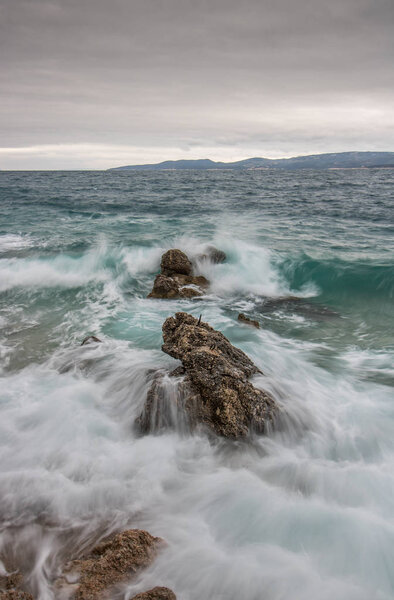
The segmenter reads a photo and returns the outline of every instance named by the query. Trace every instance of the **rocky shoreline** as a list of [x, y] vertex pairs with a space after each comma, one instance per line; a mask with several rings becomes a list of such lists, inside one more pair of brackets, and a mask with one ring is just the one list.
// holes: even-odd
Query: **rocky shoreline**
[[[274, 426], [279, 410], [274, 398], [267, 392], [256, 387], [250, 379], [261, 372], [245, 353], [231, 344], [225, 336], [205, 322], [185, 312], [179, 312], [166, 319], [162, 327], [163, 337], [162, 351], [181, 362], [177, 368], [169, 372], [155, 371], [142, 411], [133, 425], [142, 436], [174, 426], [169, 414], [177, 413], [190, 433], [197, 430], [212, 436], [218, 436], [233, 440], [244, 439], [249, 435], [266, 433]], [[164, 540], [139, 529], [129, 529], [112, 535], [99, 543], [81, 557], [71, 558], [63, 567], [54, 584], [54, 595], [61, 600], [107, 600], [119, 594], [119, 586], [131, 580], [151, 564], [166, 544]], [[170, 249], [162, 256], [160, 273], [156, 277], [148, 298], [165, 300], [201, 297], [211, 284], [197, 269], [206, 261], [216, 264], [226, 261], [226, 253], [209, 246], [207, 251], [192, 261], [180, 249]], [[9, 568], [0, 578], [0, 600], [33, 600], [20, 573]], [[176, 600], [175, 592], [165, 587], [157, 586], [134, 596], [131, 600]], [[238, 322], [258, 328], [260, 324], [241, 313], [238, 317]], [[81, 346], [100, 343], [100, 339], [92, 334], [82, 340]], [[172, 394], [168, 394], [167, 381], [171, 381]]]

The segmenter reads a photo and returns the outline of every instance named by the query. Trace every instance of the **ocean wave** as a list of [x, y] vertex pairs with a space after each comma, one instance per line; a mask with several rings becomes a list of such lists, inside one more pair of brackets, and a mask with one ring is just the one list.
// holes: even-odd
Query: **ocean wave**
[[55, 287], [73, 288], [82, 286], [92, 281], [107, 281], [110, 277], [108, 267], [105, 263], [103, 249], [90, 250], [79, 258], [65, 255], [59, 255], [52, 258], [6, 258], [0, 259], [0, 293], [18, 287], [38, 288]]
[[394, 266], [390, 264], [377, 264], [372, 262], [358, 261], [347, 261], [339, 259], [316, 259], [305, 254], [298, 257], [288, 257], [278, 264], [279, 271], [293, 290], [300, 290], [306, 285], [316, 286], [323, 294], [335, 296], [364, 294], [390, 298], [394, 297]]

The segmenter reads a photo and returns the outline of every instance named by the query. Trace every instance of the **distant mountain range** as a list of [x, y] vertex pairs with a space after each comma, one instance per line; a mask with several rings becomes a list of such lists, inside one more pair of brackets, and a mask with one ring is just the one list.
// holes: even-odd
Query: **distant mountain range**
[[394, 167], [394, 152], [344, 152], [340, 153], [335, 153], [301, 156], [285, 159], [251, 158], [239, 161], [227, 163], [223, 162], [217, 162], [207, 159], [189, 160], [166, 161], [155, 164], [130, 165], [109, 169], [110, 170], [179, 170], [192, 169], [196, 170], [243, 169], [265, 169], [269, 168], [286, 170], [309, 169], [361, 168], [371, 168]]

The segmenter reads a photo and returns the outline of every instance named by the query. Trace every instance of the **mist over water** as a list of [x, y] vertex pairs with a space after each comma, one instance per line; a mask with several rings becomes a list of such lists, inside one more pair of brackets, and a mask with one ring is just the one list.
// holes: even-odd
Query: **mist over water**
[[[355, 170], [318, 172], [196, 172], [0, 173], [0, 556], [22, 568], [29, 590], [40, 600], [54, 599], [53, 583], [65, 559], [83, 551], [107, 533], [137, 526], [165, 539], [168, 544], [151, 567], [123, 589], [122, 599], [159, 584], [172, 588], [180, 600], [220, 599], [233, 600], [390, 600], [394, 597], [394, 272], [394, 170]], [[174, 368], [179, 362], [161, 352], [161, 327], [166, 317], [180, 310], [200, 316], [248, 354], [264, 373], [253, 382], [272, 393], [284, 411], [280, 430], [240, 443], [189, 433], [174, 414], [174, 428], [142, 437], [132, 427], [142, 408], [153, 369]], [[228, 260], [219, 266], [200, 260], [199, 271], [213, 282], [203, 298], [166, 301], [147, 299], [164, 250], [177, 246], [194, 258], [209, 245], [225, 250]], [[239, 311], [261, 323], [260, 331], [237, 322]], [[103, 344], [79, 346], [86, 334], [99, 336]]]

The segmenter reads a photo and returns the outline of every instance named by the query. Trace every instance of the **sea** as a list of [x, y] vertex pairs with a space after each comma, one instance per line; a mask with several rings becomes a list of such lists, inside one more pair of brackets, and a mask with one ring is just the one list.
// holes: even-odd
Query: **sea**
[[[170, 587], [180, 600], [393, 600], [394, 592], [394, 169], [353, 169], [320, 171], [302, 170], [0, 172], [0, 576], [12, 565], [23, 573], [26, 587], [37, 600], [57, 599], [55, 582], [66, 559], [81, 555], [104, 536], [130, 528], [143, 528], [167, 542], [152, 566], [125, 584], [117, 597], [126, 599], [157, 585]], [[180, 363], [161, 351], [163, 321], [180, 310], [199, 316], [245, 352], [264, 373], [255, 383], [275, 396], [284, 418], [280, 429], [242, 441], [227, 440], [176, 426], [142, 436], [133, 425], [142, 409], [153, 371], [174, 368]], [[163, 254], [169, 248], [180, 248], [193, 260], [211, 245], [227, 253], [226, 263], [201, 262], [199, 271], [212, 282], [204, 297], [178, 300], [147, 299]], [[240, 311], [260, 323], [260, 330], [236, 321]], [[103, 343], [80, 345], [87, 335], [96, 335]]]

